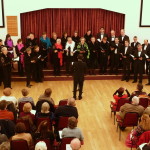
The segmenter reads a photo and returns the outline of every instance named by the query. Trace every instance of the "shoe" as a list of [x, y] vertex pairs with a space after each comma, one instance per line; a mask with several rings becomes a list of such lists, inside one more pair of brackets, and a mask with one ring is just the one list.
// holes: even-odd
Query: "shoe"
[[133, 81], [132, 83], [137, 83], [137, 81]]
[[82, 96], [79, 96], [78, 99], [81, 100], [82, 98]]
[[150, 83], [146, 83], [148, 84], [144, 84], [146, 85], [150, 85]]

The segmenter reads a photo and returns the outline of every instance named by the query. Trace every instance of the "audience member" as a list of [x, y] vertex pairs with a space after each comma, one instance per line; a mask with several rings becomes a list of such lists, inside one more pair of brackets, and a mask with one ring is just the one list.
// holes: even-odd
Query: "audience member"
[[2, 144], [4, 142], [8, 141], [8, 139], [6, 135], [5, 134], [1, 134], [0, 132], [0, 144]]
[[0, 145], [0, 150], [10, 150], [10, 142], [8, 141], [4, 142]]
[[144, 107], [140, 105], [139, 104], [139, 98], [136, 96], [135, 95], [132, 99], [132, 103], [131, 104], [127, 103], [126, 103], [122, 106], [121, 106], [119, 114], [122, 119], [123, 119], [126, 113], [131, 112], [135, 112], [139, 114], [140, 117], [142, 115], [144, 111]]
[[80, 129], [78, 128], [77, 127], [77, 122], [78, 122], [76, 118], [74, 117], [69, 117], [68, 122], [68, 128], [64, 128], [62, 131], [62, 138], [69, 137], [75, 137], [79, 139], [81, 140], [79, 141], [83, 141], [84, 138], [82, 133]]
[[16, 107], [17, 105], [17, 99], [13, 96], [11, 96], [11, 89], [9, 88], [5, 88], [3, 92], [4, 96], [1, 97], [0, 100], [4, 100], [13, 102]]
[[72, 149], [73, 150], [79, 150], [81, 147], [81, 141], [77, 138], [76, 138], [72, 140], [70, 144], [70, 146]]
[[45, 142], [41, 141], [39, 141], [35, 146], [35, 150], [47, 150], [47, 146]]
[[5, 108], [7, 108], [7, 104], [6, 100], [2, 100], [1, 102], [0, 100], [0, 119], [3, 119], [14, 120], [14, 116], [12, 112], [9, 111]]
[[30, 102], [34, 105], [32, 106], [35, 106], [33, 98], [28, 96], [29, 92], [27, 89], [23, 89], [21, 90], [23, 97], [18, 99], [18, 103], [23, 102]]

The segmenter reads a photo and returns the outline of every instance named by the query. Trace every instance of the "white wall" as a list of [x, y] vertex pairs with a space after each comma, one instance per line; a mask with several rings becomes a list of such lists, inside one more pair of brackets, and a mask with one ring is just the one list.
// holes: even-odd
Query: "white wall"
[[[4, 6], [5, 16], [14, 16], [12, 15], [18, 16], [18, 25], [19, 33], [18, 37], [12, 37], [15, 44], [16, 40], [20, 37], [20, 13], [25, 12], [41, 9], [46, 8], [101, 8], [118, 12], [126, 14], [125, 24], [126, 34], [130, 36], [131, 40], [134, 35], [136, 35], [139, 37], [139, 41], [142, 42], [145, 38], [150, 40], [150, 28], [144, 28], [139, 27], [140, 9], [140, 4], [141, 0], [91, 0], [93, 1], [77, 0], [73, 1], [67, 0], [58, 0], [54, 1], [50, 0], [41, 0], [43, 1], [37, 0], [4, 0]], [[0, 28], [0, 38], [5, 39], [5, 35], [7, 34], [7, 29], [5, 28]], [[5, 26], [6, 24], [6, 17], [5, 18]], [[148, 18], [149, 20], [149, 15]]]

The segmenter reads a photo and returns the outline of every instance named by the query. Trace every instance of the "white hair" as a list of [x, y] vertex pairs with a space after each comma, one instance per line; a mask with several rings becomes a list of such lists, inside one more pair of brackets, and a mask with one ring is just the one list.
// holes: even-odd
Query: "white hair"
[[59, 42], [61, 42], [61, 39], [59, 37], [56, 41], [56, 43]]
[[72, 140], [70, 144], [70, 146], [72, 149], [73, 150], [79, 150], [81, 146], [81, 143], [79, 139], [77, 138], [76, 138]]
[[135, 96], [132, 98], [132, 104], [137, 105], [139, 104], [139, 97]]
[[7, 47], [4, 47], [0, 50], [2, 51], [7, 50]]
[[39, 141], [35, 146], [35, 150], [47, 150], [47, 147], [45, 142], [41, 141]]

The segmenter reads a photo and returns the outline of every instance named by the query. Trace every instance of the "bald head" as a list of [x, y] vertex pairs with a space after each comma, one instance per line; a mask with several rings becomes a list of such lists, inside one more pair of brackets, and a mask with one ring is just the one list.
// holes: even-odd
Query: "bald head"
[[74, 98], [69, 98], [67, 104], [67, 105], [71, 106], [75, 106], [76, 105], [75, 100]]
[[79, 139], [77, 138], [76, 138], [72, 140], [70, 144], [70, 145], [72, 149], [73, 150], [79, 150], [81, 146], [81, 143]]

